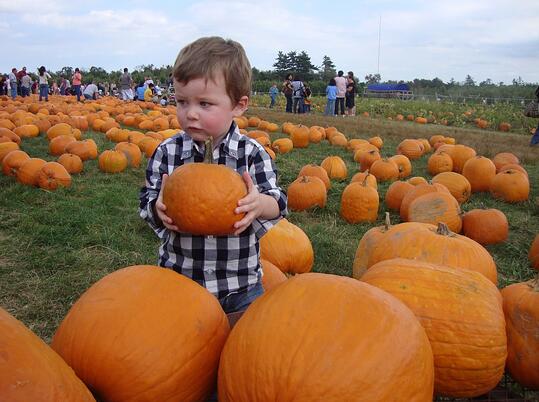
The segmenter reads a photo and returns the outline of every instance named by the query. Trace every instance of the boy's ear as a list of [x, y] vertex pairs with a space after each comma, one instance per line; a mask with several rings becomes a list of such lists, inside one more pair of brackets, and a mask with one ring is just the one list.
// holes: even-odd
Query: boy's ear
[[235, 117], [239, 117], [240, 116], [247, 110], [249, 98], [248, 96], [242, 96], [238, 102], [237, 103], [234, 109]]

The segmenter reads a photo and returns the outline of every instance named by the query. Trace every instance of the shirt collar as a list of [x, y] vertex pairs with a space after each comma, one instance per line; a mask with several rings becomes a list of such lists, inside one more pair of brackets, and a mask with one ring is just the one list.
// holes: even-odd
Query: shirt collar
[[[241, 137], [237, 124], [233, 121], [228, 132], [221, 141], [219, 145], [220, 148], [231, 157], [235, 159], [239, 159], [238, 148], [239, 141]], [[183, 140], [182, 152], [181, 159], [189, 159], [193, 155], [193, 150], [202, 155], [204, 154], [204, 150], [202, 146], [198, 145], [187, 133], [183, 132], [182, 134]]]

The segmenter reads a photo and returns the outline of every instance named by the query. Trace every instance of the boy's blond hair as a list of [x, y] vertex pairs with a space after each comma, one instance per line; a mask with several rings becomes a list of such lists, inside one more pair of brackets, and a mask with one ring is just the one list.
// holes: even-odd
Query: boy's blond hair
[[184, 47], [178, 55], [173, 68], [173, 75], [174, 79], [183, 84], [184, 84], [195, 78], [202, 78], [215, 80], [217, 74], [222, 73], [225, 81], [226, 91], [230, 99], [236, 104], [242, 96], [250, 96], [251, 86], [251, 67], [244, 49], [241, 44], [230, 39], [226, 40], [220, 37], [203, 37]]

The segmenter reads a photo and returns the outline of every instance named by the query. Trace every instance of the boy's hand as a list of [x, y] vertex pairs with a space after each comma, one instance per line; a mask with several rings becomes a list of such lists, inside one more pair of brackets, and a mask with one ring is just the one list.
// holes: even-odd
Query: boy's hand
[[167, 229], [174, 231], [179, 231], [178, 227], [174, 224], [171, 218], [166, 215], [166, 205], [162, 201], [163, 197], [162, 193], [168, 176], [167, 174], [163, 174], [162, 178], [161, 189], [158, 196], [155, 206], [155, 208], [157, 215]]
[[242, 175], [247, 187], [248, 193], [245, 197], [238, 201], [238, 206], [235, 210], [235, 214], [245, 213], [245, 216], [239, 221], [234, 224], [236, 230], [233, 234], [237, 235], [244, 231], [252, 222], [262, 214], [263, 205], [261, 201], [261, 196], [253, 182], [252, 179], [246, 170]]

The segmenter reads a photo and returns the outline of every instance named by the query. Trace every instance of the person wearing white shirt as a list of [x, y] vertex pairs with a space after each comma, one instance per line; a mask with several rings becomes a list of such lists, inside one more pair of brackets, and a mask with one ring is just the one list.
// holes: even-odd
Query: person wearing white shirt
[[98, 89], [97, 85], [92, 82], [86, 86], [83, 92], [83, 94], [84, 98], [88, 100], [91, 99], [97, 99], [98, 97]]
[[345, 114], [345, 97], [346, 91], [347, 79], [343, 76], [344, 72], [341, 70], [335, 78], [336, 85], [337, 89], [337, 97], [335, 105], [335, 115], [338, 115], [339, 108], [340, 106], [341, 114], [344, 118]]
[[52, 78], [51, 76], [46, 70], [44, 66], [41, 66], [38, 70], [39, 94], [39, 100], [40, 102], [44, 96], [46, 102], [48, 100], [49, 87], [48, 83], [50, 78]]

